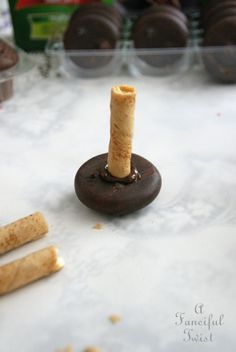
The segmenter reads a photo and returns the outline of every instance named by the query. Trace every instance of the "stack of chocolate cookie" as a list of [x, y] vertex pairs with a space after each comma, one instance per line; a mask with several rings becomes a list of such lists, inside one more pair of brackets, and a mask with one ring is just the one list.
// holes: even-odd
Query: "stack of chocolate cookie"
[[121, 36], [122, 22], [122, 16], [118, 7], [106, 5], [102, 3], [89, 3], [91, 4], [81, 6], [73, 13], [64, 36], [64, 48], [68, 51], [75, 51], [75, 53], [70, 53], [69, 57], [75, 64], [82, 68], [87, 69], [98, 68], [104, 66], [111, 60], [112, 54], [106, 55], [94, 55], [90, 54], [86, 56], [80, 56], [78, 53], [82, 50], [98, 50], [115, 49]]
[[210, 0], [207, 5], [203, 7], [202, 16], [202, 20], [204, 28], [204, 34], [203, 47], [214, 47], [210, 50], [204, 49], [202, 55], [204, 64], [208, 72], [216, 79], [225, 82], [236, 82], [236, 5], [236, 0], [230, 0], [226, 1], [220, 0]]
[[11, 46], [1, 39], [0, 40], [0, 102], [2, 102], [11, 98], [13, 94], [13, 80], [11, 79], [1, 79], [1, 74], [5, 73], [7, 70], [12, 69], [15, 67], [19, 60], [18, 54], [16, 50], [11, 47]]
[[[181, 48], [187, 47], [189, 34], [188, 27], [188, 20], [184, 13], [174, 6], [169, 5], [155, 4], [144, 12], [138, 18], [133, 27], [132, 36], [135, 48], [140, 49], [160, 49]], [[156, 67], [162, 67], [172, 65], [182, 57], [183, 51], [175, 52], [175, 53], [160, 55], [154, 53], [149, 55], [139, 55], [140, 58], [150, 65]]]

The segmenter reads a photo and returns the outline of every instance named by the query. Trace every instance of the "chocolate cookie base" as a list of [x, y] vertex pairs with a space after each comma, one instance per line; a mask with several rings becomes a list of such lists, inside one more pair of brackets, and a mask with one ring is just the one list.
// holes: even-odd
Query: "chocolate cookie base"
[[138, 171], [140, 175], [134, 182], [128, 183], [123, 183], [116, 180], [113, 182], [108, 182], [103, 179], [100, 172], [105, 168], [107, 161], [107, 153], [105, 153], [94, 157], [82, 165], [75, 176], [75, 192], [80, 201], [86, 206], [96, 211], [107, 214], [114, 215], [123, 215], [131, 213], [140, 209], [146, 206], [154, 200], [160, 191], [162, 181], [160, 174], [154, 165], [139, 155], [132, 154], [132, 164]]
[[[160, 11], [158, 10], [159, 6], [153, 6], [153, 12], [149, 11], [137, 20], [134, 26], [132, 36], [134, 43], [135, 49], [167, 49], [166, 53], [165, 50], [161, 55], [158, 51], [153, 53], [143, 55], [138, 53], [137, 54], [140, 60], [144, 61], [149, 65], [158, 68], [167, 68], [179, 63], [183, 56], [187, 47], [188, 35], [188, 29], [185, 21], [184, 20], [185, 16], [181, 17], [176, 15], [181, 12], [171, 6], [160, 6]], [[168, 49], [181, 49], [171, 54]]]
[[[99, 11], [93, 13], [88, 7], [84, 8], [79, 8], [72, 16], [67, 29], [64, 34], [64, 47], [66, 51], [73, 51], [67, 55], [74, 64], [83, 69], [95, 69], [105, 67], [113, 58], [113, 53], [109, 53], [109, 50], [114, 50], [120, 37], [120, 19], [108, 13], [108, 9], [105, 13], [103, 5]], [[94, 50], [105, 50], [98, 55], [93, 53]], [[87, 55], [82, 51], [88, 51]], [[84, 54], [79, 54], [81, 50]]]
[[[236, 66], [235, 68], [236, 53], [235, 47], [236, 41], [236, 15], [232, 15], [221, 19], [213, 25], [206, 31], [203, 44], [204, 47], [213, 47], [213, 49], [208, 51], [203, 50], [202, 55], [203, 62], [207, 71], [212, 75], [212, 77], [218, 81], [229, 83], [236, 83]], [[218, 49], [214, 49], [215, 46]]]
[[9, 99], [13, 96], [13, 80], [11, 79], [8, 80], [0, 83], [0, 103], [5, 101]]

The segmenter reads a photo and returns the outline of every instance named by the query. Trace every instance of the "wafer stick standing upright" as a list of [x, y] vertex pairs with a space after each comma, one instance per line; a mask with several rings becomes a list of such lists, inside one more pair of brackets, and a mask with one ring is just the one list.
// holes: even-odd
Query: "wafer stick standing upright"
[[131, 170], [132, 139], [133, 135], [134, 117], [135, 104], [136, 92], [134, 87], [128, 86], [117, 86], [112, 88], [111, 95], [111, 102], [110, 109], [111, 107], [110, 130], [110, 139], [108, 157], [108, 170], [111, 175], [118, 178], [122, 178], [126, 177], [130, 174]]
[[0, 295], [5, 294], [39, 279], [47, 276], [60, 270], [64, 266], [64, 262], [62, 258], [58, 257], [58, 251], [56, 247], [52, 246], [46, 248], [30, 254], [22, 258], [5, 265], [0, 266]]
[[33, 214], [18, 220], [12, 223], [2, 227], [0, 227], [0, 255], [20, 246], [31, 241], [36, 240], [40, 238], [45, 235], [48, 231], [48, 226], [44, 217], [42, 213], [37, 212]]

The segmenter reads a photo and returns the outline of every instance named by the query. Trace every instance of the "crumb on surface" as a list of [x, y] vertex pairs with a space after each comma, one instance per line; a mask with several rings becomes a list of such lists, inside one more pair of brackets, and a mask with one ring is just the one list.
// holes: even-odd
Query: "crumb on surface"
[[109, 319], [112, 324], [115, 324], [121, 321], [121, 317], [120, 316], [116, 314], [113, 314], [109, 316]]
[[65, 347], [61, 349], [56, 350], [55, 352], [73, 352], [73, 350], [72, 346], [69, 346]]
[[98, 223], [94, 225], [93, 228], [94, 229], [98, 230], [102, 229], [103, 225], [100, 223]]
[[85, 348], [84, 352], [102, 352], [100, 348], [99, 347], [91, 346], [86, 348]]

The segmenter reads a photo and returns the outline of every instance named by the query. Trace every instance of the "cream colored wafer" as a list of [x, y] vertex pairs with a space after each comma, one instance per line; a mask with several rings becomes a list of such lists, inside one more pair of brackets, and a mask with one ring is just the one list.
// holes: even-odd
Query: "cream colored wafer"
[[48, 231], [48, 226], [44, 217], [42, 213], [38, 212], [18, 220], [12, 223], [0, 228], [0, 255], [7, 252], [22, 245], [31, 241], [36, 240], [40, 238], [45, 235]]
[[30, 254], [22, 258], [2, 266], [0, 266], [0, 295], [5, 294], [39, 279], [47, 276], [60, 270], [64, 266], [64, 262], [62, 258], [58, 257], [58, 251], [56, 247], [52, 246], [46, 248]]
[[111, 104], [110, 135], [110, 139], [108, 157], [108, 169], [109, 173], [115, 177], [122, 178], [126, 177], [130, 174], [131, 170], [131, 163], [132, 143], [134, 120], [134, 115], [136, 92], [134, 87], [128, 86], [117, 86], [112, 88], [111, 93]]

